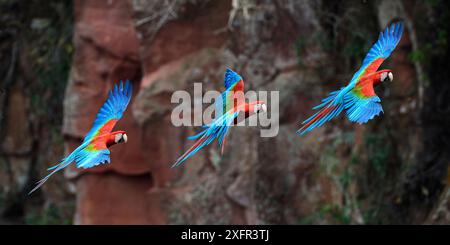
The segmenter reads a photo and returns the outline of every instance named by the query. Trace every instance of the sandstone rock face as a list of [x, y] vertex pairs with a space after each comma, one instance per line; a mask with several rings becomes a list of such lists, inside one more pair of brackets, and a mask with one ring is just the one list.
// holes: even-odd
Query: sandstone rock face
[[[17, 87], [12, 89], [9, 99], [9, 104], [14, 104], [18, 106], [14, 107], [10, 107], [10, 110], [6, 112], [8, 119], [5, 126], [9, 129], [5, 136], [2, 147], [5, 154], [9, 156], [8, 161], [11, 167], [10, 171], [12, 176], [2, 176], [2, 186], [12, 188], [15, 192], [25, 187], [27, 180], [27, 173], [30, 167], [28, 156], [30, 154], [32, 147], [32, 140], [25, 129], [30, 127], [27, 120], [27, 96]], [[8, 184], [8, 180], [14, 182]], [[4, 191], [10, 191], [9, 189]]]
[[[340, 47], [330, 48], [329, 36], [323, 34], [344, 27], [330, 21], [320, 10], [326, 8], [318, 1], [130, 1], [89, 1], [75, 0], [75, 54], [70, 81], [66, 91], [64, 126], [68, 149], [73, 150], [87, 131], [113, 83], [127, 79], [133, 81], [134, 95], [131, 104], [116, 128], [126, 130], [129, 137], [129, 143], [114, 146], [111, 153], [112, 163], [85, 171], [72, 168], [65, 173], [76, 182], [77, 203], [75, 220], [77, 224], [282, 224], [377, 223], [375, 215], [390, 211], [380, 210], [380, 205], [402, 202], [392, 189], [398, 188], [394, 181], [402, 177], [401, 167], [413, 162], [419, 145], [413, 144], [422, 136], [411, 128], [380, 136], [377, 132], [383, 127], [396, 129], [415, 120], [409, 112], [420, 102], [415, 100], [417, 91], [405, 91], [404, 87], [414, 87], [415, 67], [408, 59], [411, 43], [408, 31], [387, 65], [395, 71], [395, 82], [381, 91], [386, 113], [368, 126], [355, 125], [342, 118], [301, 137], [295, 134], [300, 122], [311, 114], [310, 108], [328, 93], [344, 85], [358, 65], [337, 62]], [[207, 147], [188, 160], [182, 168], [170, 169], [171, 164], [193, 143], [185, 138], [195, 132], [195, 127], [174, 127], [170, 120], [171, 112], [175, 105], [170, 102], [172, 93], [178, 90], [192, 91], [194, 82], [201, 82], [204, 90], [222, 90], [224, 71], [229, 66], [244, 76], [246, 90], [278, 90], [280, 94], [280, 129], [277, 137], [260, 138], [258, 128], [233, 127], [225, 153], [221, 158], [216, 145]], [[367, 33], [379, 30], [398, 16], [381, 11], [379, 18], [383, 20]], [[399, 146], [401, 154], [393, 156], [390, 150], [379, 152], [384, 140]], [[388, 186], [377, 192], [378, 186], [386, 181]], [[350, 14], [351, 10], [343, 9], [341, 15]], [[370, 23], [379, 23], [373, 18]], [[335, 37], [337, 45], [340, 39]]]

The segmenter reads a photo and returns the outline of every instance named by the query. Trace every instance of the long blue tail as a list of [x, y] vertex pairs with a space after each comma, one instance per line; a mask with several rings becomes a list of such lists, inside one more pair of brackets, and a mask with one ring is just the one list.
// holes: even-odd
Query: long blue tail
[[325, 123], [329, 121], [340, 114], [344, 109], [344, 105], [341, 92], [343, 91], [343, 87], [342, 89], [335, 91], [331, 92], [328, 97], [322, 100], [322, 103], [318, 105], [313, 108], [314, 110], [321, 109], [316, 113], [310, 117], [302, 123], [304, 125], [296, 132], [302, 136], [312, 130], [323, 125]]
[[53, 174], [66, 167], [75, 160], [76, 156], [80, 150], [84, 149], [89, 143], [90, 142], [85, 142], [77, 148], [70, 154], [66, 157], [59, 163], [47, 169], [48, 170], [53, 170], [52, 172], [42, 179], [36, 183], [37, 185], [28, 193], [29, 195], [41, 187]]
[[[189, 141], [190, 140], [198, 139], [196, 143], [192, 146], [181, 156], [177, 160], [172, 166], [172, 168], [176, 167], [180, 165], [187, 159], [193, 155], [202, 148], [207, 145], [211, 143], [214, 139], [219, 138], [219, 146], [222, 146], [225, 137], [231, 125], [239, 113], [237, 112], [231, 113], [233, 112], [228, 112], [212, 122], [211, 124], [204, 126], [206, 129], [196, 135], [188, 137]], [[223, 146], [222, 150], [223, 152]]]

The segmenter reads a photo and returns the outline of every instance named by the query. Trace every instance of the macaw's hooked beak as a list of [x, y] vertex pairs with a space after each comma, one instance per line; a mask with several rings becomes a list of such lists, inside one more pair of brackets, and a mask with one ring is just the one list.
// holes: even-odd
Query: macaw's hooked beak
[[126, 143], [127, 141], [127, 136], [124, 132], [123, 134], [121, 133], [117, 134], [116, 133], [114, 141], [116, 144], [120, 143], [124, 143], [122, 142]]

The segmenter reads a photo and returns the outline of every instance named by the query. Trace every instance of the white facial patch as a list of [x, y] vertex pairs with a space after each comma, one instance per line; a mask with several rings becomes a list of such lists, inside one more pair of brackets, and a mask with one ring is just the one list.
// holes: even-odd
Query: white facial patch
[[380, 78], [381, 82], [384, 82], [388, 76], [388, 73], [384, 72], [382, 73]]
[[122, 137], [122, 134], [118, 133], [120, 134], [116, 134], [115, 137], [114, 141], [115, 143], [119, 143]]

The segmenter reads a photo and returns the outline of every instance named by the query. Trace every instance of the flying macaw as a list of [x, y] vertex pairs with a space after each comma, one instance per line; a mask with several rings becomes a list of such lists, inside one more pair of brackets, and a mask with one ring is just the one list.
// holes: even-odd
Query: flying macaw
[[317, 127], [321, 126], [326, 122], [337, 116], [345, 109], [349, 121], [360, 123], [365, 123], [372, 119], [383, 111], [380, 98], [375, 94], [374, 87], [382, 82], [389, 81], [393, 82], [393, 75], [391, 70], [387, 69], [377, 71], [383, 61], [389, 57], [399, 42], [402, 36], [404, 28], [402, 23], [395, 23], [380, 33], [378, 41], [374, 44], [364, 59], [361, 67], [353, 76], [349, 84], [339, 90], [330, 93], [328, 97], [322, 100], [322, 104], [315, 106], [313, 110], [320, 109], [318, 112], [303, 122], [303, 126], [297, 131], [298, 134], [303, 135]]
[[244, 113], [244, 118], [248, 118], [250, 116], [258, 113], [267, 111], [267, 107], [264, 101], [256, 101], [248, 103], [238, 99], [236, 94], [240, 92], [243, 94], [244, 88], [244, 81], [240, 75], [228, 68], [225, 73], [224, 80], [226, 90], [222, 93], [220, 98], [216, 101], [216, 111], [224, 111], [224, 114], [218, 113], [220, 115], [209, 124], [202, 126], [206, 129], [196, 135], [188, 137], [189, 140], [198, 139], [195, 144], [191, 147], [181, 156], [177, 160], [173, 165], [172, 168], [181, 165], [185, 160], [193, 155], [203, 147], [210, 144], [214, 139], [218, 138], [218, 143], [221, 150], [221, 154], [223, 154], [226, 141], [227, 134], [230, 127], [238, 122], [238, 116], [240, 113]]
[[30, 191], [29, 195], [43, 185], [54, 173], [66, 167], [71, 163], [75, 161], [77, 167], [87, 169], [102, 164], [110, 163], [110, 152], [107, 148], [119, 143], [127, 142], [127, 136], [125, 131], [117, 131], [111, 132], [117, 122], [122, 116], [128, 105], [132, 96], [132, 85], [128, 80], [124, 86], [122, 80], [119, 86], [115, 85], [113, 90], [110, 91], [108, 98], [99, 111], [90, 130], [85, 137], [81, 145], [77, 148], [69, 155], [63, 159], [57, 164], [47, 169], [53, 171], [37, 183], [37, 186]]

